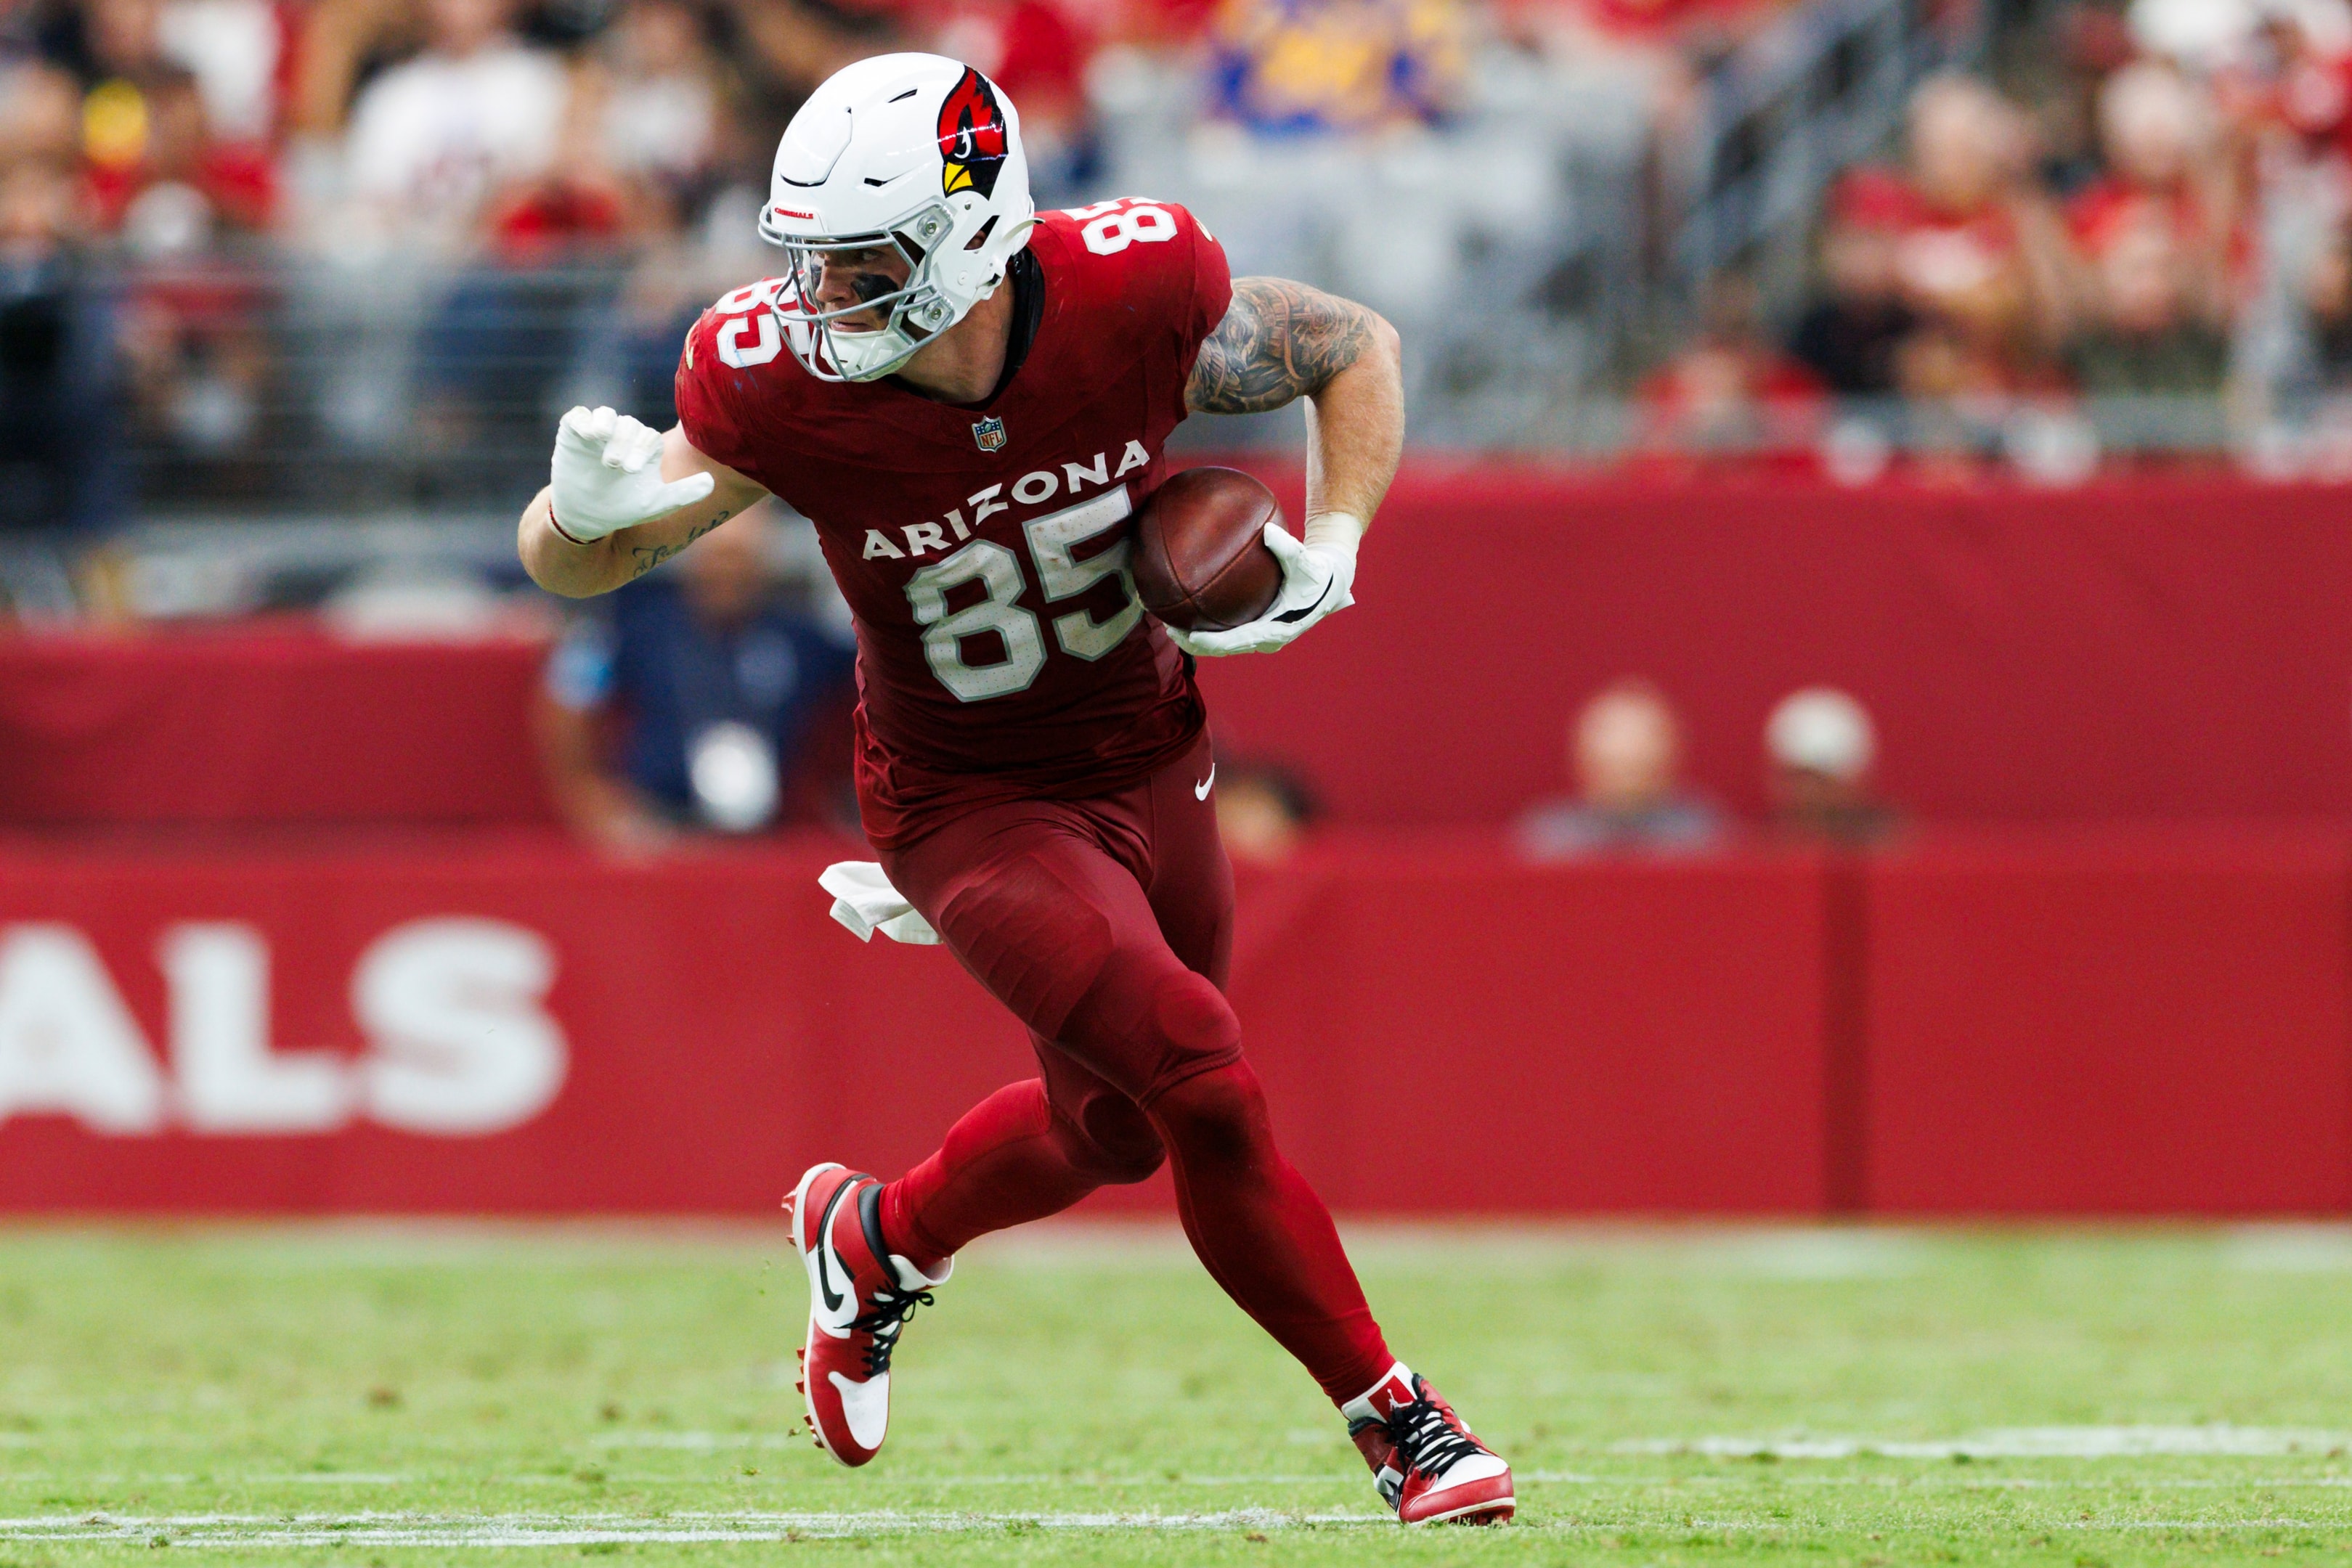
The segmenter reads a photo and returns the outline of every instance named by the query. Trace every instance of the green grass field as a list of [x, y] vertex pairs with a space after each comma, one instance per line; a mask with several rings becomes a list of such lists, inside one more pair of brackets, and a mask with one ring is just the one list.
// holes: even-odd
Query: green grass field
[[68, 1229], [0, 1230], [0, 1565], [64, 1565], [186, 1548], [212, 1562], [396, 1564], [615, 1555], [653, 1563], [1695, 1563], [1772, 1558], [1809, 1563], [2352, 1562], [2352, 1232], [2321, 1229], [1949, 1232], [1887, 1230], [1362, 1231], [1351, 1239], [1390, 1335], [1516, 1463], [1522, 1522], [1503, 1531], [1404, 1531], [1384, 1520], [1352, 1449], [1312, 1385], [1213, 1290], [1171, 1232], [1069, 1228], [981, 1246], [908, 1333], [889, 1450], [865, 1473], [843, 1472], [805, 1442], [791, 1383], [804, 1287], [781, 1230], [373, 1227]]

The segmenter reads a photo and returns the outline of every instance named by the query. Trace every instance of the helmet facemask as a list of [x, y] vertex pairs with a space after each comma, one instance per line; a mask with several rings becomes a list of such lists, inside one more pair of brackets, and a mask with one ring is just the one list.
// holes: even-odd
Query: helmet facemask
[[[855, 235], [814, 237], [788, 235], [762, 222], [762, 235], [784, 249], [798, 309], [785, 320], [793, 351], [809, 372], [822, 380], [864, 382], [878, 379], [898, 370], [959, 314], [935, 284], [932, 259], [940, 242], [954, 232], [954, 214], [943, 201], [927, 205], [887, 231]], [[828, 256], [864, 250], [895, 254], [905, 267], [906, 280], [892, 290], [829, 308], [820, 308], [816, 296]], [[845, 326], [849, 319], [878, 314], [879, 328]]]

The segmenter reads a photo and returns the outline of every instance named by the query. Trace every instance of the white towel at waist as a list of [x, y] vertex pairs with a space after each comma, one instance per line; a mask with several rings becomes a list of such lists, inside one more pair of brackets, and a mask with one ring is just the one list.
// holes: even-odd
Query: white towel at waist
[[869, 941], [876, 930], [901, 944], [938, 945], [939, 935], [890, 883], [878, 862], [844, 862], [829, 865], [818, 879], [823, 889], [835, 896], [829, 914], [862, 941]]

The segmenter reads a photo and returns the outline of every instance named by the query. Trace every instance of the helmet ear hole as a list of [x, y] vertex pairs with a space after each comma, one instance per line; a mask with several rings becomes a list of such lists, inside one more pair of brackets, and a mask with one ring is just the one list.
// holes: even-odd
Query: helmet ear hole
[[998, 215], [992, 214], [962, 248], [967, 251], [977, 251], [985, 244], [998, 223]]

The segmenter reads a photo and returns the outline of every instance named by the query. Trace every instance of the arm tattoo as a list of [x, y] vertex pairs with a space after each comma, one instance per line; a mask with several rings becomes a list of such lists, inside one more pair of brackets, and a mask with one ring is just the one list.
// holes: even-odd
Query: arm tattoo
[[678, 554], [698, 539], [716, 528], [733, 514], [728, 510], [721, 510], [709, 520], [696, 527], [677, 543], [656, 546], [635, 546], [630, 549], [635, 562], [630, 575], [632, 580], [641, 577], [666, 560]]
[[1257, 413], [1282, 407], [1300, 396], [1318, 392], [1334, 376], [1356, 361], [1370, 340], [1375, 319], [1367, 308], [1293, 281], [1269, 277], [1234, 279], [1231, 305], [1223, 320], [1201, 347], [1187, 385], [1187, 404], [1192, 411], [1220, 413]]

